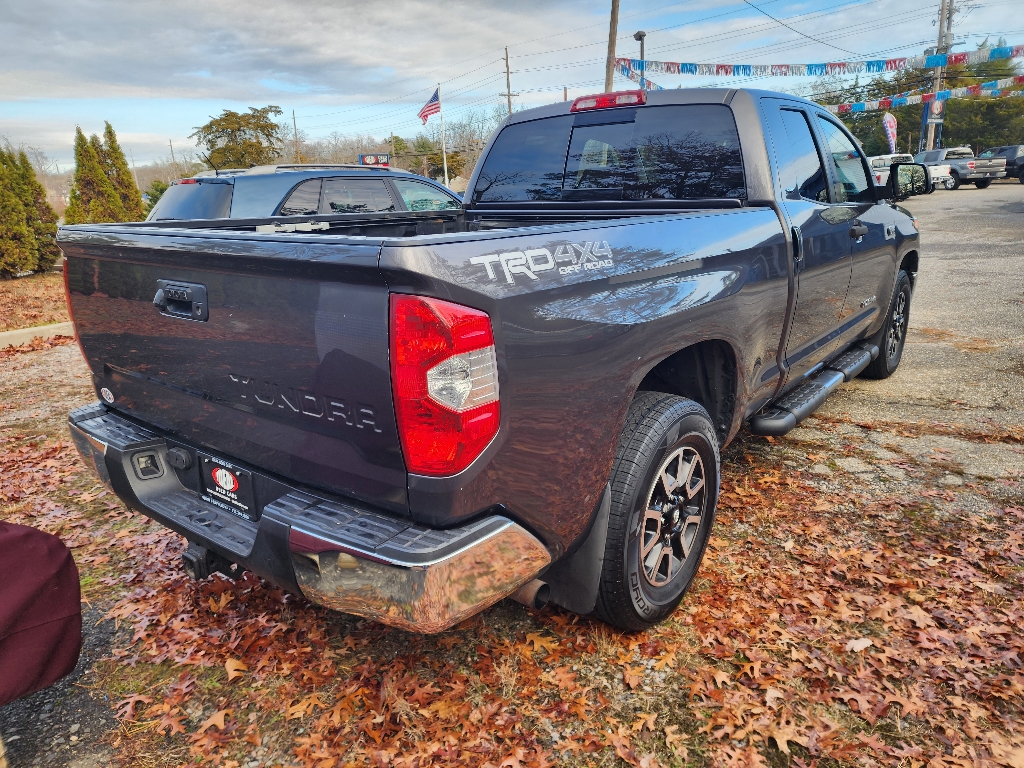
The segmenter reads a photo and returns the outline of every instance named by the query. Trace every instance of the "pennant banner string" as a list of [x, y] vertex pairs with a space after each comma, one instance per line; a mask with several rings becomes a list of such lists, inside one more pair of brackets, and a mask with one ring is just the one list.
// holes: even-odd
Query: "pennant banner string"
[[975, 65], [992, 61], [1024, 57], [1024, 45], [989, 48], [968, 52], [858, 61], [813, 63], [809, 64], [735, 64], [670, 62], [623, 58], [615, 58], [616, 69], [624, 76], [637, 83], [648, 74], [666, 74], [722, 77], [819, 76], [837, 74], [881, 73], [911, 69], [942, 67], [953, 65]]

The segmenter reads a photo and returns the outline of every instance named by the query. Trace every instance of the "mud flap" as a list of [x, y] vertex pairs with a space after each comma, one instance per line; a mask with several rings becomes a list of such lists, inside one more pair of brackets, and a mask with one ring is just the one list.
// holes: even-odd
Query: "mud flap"
[[603, 563], [610, 510], [610, 485], [606, 485], [595, 511], [591, 527], [581, 545], [573, 552], [553, 564], [541, 577], [550, 587], [549, 601], [576, 613], [586, 615], [594, 610], [598, 594]]

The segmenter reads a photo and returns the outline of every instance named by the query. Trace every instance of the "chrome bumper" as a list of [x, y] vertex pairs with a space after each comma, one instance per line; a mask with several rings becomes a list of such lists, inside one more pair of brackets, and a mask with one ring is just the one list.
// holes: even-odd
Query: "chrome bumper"
[[312, 601], [335, 610], [378, 620], [386, 624], [417, 632], [439, 632], [493, 604], [533, 578], [551, 560], [548, 552], [534, 536], [513, 522], [501, 517], [490, 517], [466, 528], [442, 532], [462, 539], [449, 553], [420, 563], [367, 556], [292, 528], [291, 543], [295, 576], [303, 595]]
[[[540, 541], [512, 520], [493, 515], [453, 529], [435, 530], [351, 502], [318, 497], [265, 475], [256, 486], [267, 490], [268, 500], [255, 499], [259, 518], [247, 520], [196, 492], [199, 464], [193, 449], [175, 441], [174, 446], [192, 451], [192, 469], [174, 470], [167, 460], [168, 440], [154, 429], [137, 425], [98, 404], [72, 412], [68, 420], [72, 437], [84, 460], [126, 504], [228, 560], [320, 605], [411, 631], [429, 633], [442, 631], [504, 598], [535, 577], [550, 561], [550, 554]], [[161, 475], [144, 480], [133, 469], [133, 457], [142, 452], [156, 455]]]

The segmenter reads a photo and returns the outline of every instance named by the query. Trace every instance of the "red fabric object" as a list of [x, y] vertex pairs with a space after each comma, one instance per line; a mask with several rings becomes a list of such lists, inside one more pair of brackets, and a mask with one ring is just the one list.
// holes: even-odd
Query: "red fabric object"
[[48, 686], [71, 672], [77, 663], [82, 643], [82, 623], [78, 572], [70, 551], [57, 537], [29, 527], [0, 522], [0, 706]]

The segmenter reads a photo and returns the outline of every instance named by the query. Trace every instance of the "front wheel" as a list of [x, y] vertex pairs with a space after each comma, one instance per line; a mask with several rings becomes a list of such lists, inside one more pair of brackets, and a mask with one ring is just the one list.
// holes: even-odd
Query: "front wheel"
[[974, 182], [975, 186], [979, 189], [986, 189], [991, 185], [992, 181], [991, 179], [981, 179], [983, 180], [978, 180]]
[[657, 392], [639, 392], [630, 407], [619, 443], [611, 480], [611, 503], [604, 561], [595, 613], [604, 621], [625, 630], [644, 630], [671, 615], [693, 580], [706, 548], [714, 519], [719, 489], [720, 461], [718, 440], [712, 421], [704, 408], [692, 400]]
[[951, 174], [950, 180], [946, 182], [947, 189], [956, 190], [960, 188], [962, 184], [961, 180], [958, 174], [954, 170]]
[[912, 295], [911, 282], [907, 273], [901, 269], [898, 274], [894, 293], [883, 326], [872, 340], [880, 349], [879, 356], [871, 362], [861, 375], [869, 379], [886, 379], [895, 372], [901, 360], [905, 344], [910, 314], [910, 303]]
[[1024, 184], [1024, 170], [1022, 170], [1019, 177], [1019, 180], [1021, 184]]

